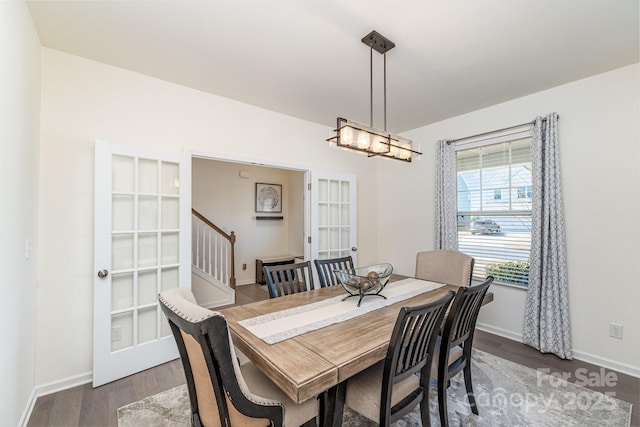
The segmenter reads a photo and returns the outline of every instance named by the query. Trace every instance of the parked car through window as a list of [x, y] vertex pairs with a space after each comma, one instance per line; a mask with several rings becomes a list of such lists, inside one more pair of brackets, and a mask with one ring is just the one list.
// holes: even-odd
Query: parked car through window
[[484, 234], [499, 233], [501, 230], [500, 226], [492, 220], [477, 220], [471, 222], [470, 229], [471, 234], [483, 233]]

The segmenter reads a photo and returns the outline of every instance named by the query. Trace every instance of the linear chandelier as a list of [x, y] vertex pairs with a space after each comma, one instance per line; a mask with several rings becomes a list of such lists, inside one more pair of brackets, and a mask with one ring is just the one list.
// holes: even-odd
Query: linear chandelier
[[[365, 125], [348, 119], [337, 117], [336, 135], [326, 140], [338, 146], [367, 153], [368, 157], [379, 156], [410, 162], [414, 154], [420, 155], [423, 153], [413, 150], [413, 141], [387, 132], [386, 113], [386, 53], [396, 45], [375, 31], [372, 32], [360, 40], [370, 47], [370, 125]], [[373, 127], [373, 49], [383, 55], [384, 63], [384, 130]]]

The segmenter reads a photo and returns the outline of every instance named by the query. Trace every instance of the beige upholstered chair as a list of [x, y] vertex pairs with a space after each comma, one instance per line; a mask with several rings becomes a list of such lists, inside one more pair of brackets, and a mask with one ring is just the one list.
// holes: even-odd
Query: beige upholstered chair
[[215, 426], [262, 427], [266, 425], [279, 426], [297, 426], [305, 424], [314, 425], [318, 414], [318, 402], [314, 399], [298, 404], [293, 402], [254, 365], [249, 362], [240, 366], [232, 343], [226, 320], [221, 314], [198, 306], [190, 290], [185, 288], [175, 288], [162, 292], [158, 297], [161, 308], [166, 316], [176, 341], [184, 368], [191, 405], [192, 426]]
[[466, 286], [470, 285], [473, 272], [474, 260], [471, 256], [456, 251], [444, 250], [434, 250], [430, 251], [419, 252], [416, 257], [416, 264], [415, 277], [419, 279], [427, 280], [435, 282], [461, 286]]
[[420, 404], [422, 426], [430, 426], [429, 401], [429, 377], [436, 339], [446, 311], [454, 295], [454, 291], [449, 291], [445, 296], [429, 304], [413, 307], [401, 307], [396, 321], [385, 360], [348, 379], [345, 402], [347, 406], [382, 426], [388, 426], [401, 418], [412, 410], [416, 405]]

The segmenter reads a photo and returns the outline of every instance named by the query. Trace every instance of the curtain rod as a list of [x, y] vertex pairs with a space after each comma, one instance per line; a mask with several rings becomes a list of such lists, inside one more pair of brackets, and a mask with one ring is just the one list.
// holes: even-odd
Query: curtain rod
[[[506, 131], [518, 128], [524, 126], [529, 125], [533, 125], [535, 122], [535, 118], [534, 120], [520, 124], [511, 126], [496, 130], [481, 133], [473, 135], [455, 139], [451, 140], [447, 140], [447, 145], [464, 140], [478, 137]], [[543, 118], [542, 121], [546, 121], [546, 118]], [[559, 115], [558, 118], [559, 120]]]

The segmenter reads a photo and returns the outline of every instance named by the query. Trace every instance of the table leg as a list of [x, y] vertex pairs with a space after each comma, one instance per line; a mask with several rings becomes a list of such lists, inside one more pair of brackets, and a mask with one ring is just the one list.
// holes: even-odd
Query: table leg
[[346, 382], [342, 382], [323, 393], [320, 407], [323, 412], [322, 418], [323, 420], [323, 427], [341, 427], [342, 425], [343, 412], [346, 393]]

